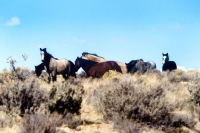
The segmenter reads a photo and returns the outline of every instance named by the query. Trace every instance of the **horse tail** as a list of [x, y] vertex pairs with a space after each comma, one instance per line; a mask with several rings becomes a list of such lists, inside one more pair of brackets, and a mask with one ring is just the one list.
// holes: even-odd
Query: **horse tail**
[[70, 75], [75, 77], [76, 79], [75, 66], [73, 62], [69, 60], [70, 66], [71, 66]]

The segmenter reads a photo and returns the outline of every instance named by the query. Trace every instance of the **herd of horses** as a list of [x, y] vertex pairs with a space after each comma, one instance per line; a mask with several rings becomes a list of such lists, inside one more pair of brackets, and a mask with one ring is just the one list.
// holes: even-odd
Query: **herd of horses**
[[[123, 74], [127, 73], [131, 73], [133, 74], [138, 71], [138, 72], [145, 73], [147, 70], [152, 69], [156, 69], [156, 66], [155, 62], [151, 61], [144, 62], [142, 59], [135, 60], [131, 60], [129, 63], [125, 63], [117, 61], [108, 61], [103, 58], [103, 57], [96, 55], [98, 54], [93, 54], [85, 52], [83, 52], [81, 57], [77, 57], [75, 61], [75, 65], [72, 61], [65, 59], [60, 59], [54, 58], [51, 54], [46, 51], [46, 48], [40, 48], [41, 59], [42, 63], [37, 66], [35, 66], [35, 72], [38, 77], [40, 76], [43, 70], [45, 70], [48, 74], [48, 80], [50, 84], [51, 79], [51, 77], [53, 81], [56, 81], [56, 75], [60, 74], [62, 75], [64, 79], [68, 79], [70, 75], [71, 76], [76, 78], [76, 72], [81, 68], [84, 70], [87, 75], [92, 77], [99, 78], [103, 76], [105, 72], [109, 72], [107, 71], [112, 70], [119, 72]], [[167, 54], [163, 54], [163, 59], [162, 65], [163, 63], [162, 71], [171, 71], [177, 69], [176, 63], [173, 61], [169, 61], [169, 57], [168, 52]]]

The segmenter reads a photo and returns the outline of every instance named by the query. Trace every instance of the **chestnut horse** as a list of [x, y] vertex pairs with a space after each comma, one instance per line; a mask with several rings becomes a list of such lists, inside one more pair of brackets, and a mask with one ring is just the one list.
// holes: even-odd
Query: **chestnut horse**
[[[98, 54], [87, 53], [89, 52], [83, 52], [81, 58], [88, 60], [94, 61], [99, 63], [104, 62], [108, 61], [103, 58], [103, 57], [96, 55]], [[120, 67], [123, 74], [127, 73], [128, 71], [126, 64], [119, 61], [115, 61]]]
[[77, 57], [76, 61], [75, 62], [75, 68], [77, 72], [79, 68], [82, 67], [82, 69], [86, 72], [87, 76], [95, 77], [99, 78], [103, 76], [105, 72], [108, 72], [110, 70], [114, 70], [118, 72], [122, 73], [120, 66], [114, 61], [107, 61], [99, 63], [92, 61]]

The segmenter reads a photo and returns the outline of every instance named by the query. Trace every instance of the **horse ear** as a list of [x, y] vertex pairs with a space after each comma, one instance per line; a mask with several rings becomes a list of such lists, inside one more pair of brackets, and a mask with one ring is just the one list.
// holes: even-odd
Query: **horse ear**
[[168, 53], [165, 54], [168, 55]]
[[42, 49], [46, 52], [46, 48]]
[[40, 51], [42, 51], [42, 48], [40, 48]]
[[164, 56], [164, 53], [161, 54]]

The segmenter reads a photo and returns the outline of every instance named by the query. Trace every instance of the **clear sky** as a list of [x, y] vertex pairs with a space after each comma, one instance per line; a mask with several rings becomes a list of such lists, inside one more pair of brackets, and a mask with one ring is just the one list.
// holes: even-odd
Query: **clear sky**
[[[65, 58], [74, 62], [77, 56], [81, 56], [82, 52], [86, 52], [95, 53], [103, 57], [108, 60], [115, 60], [128, 63], [131, 60], [142, 58], [145, 61], [152, 60], [157, 64], [157, 68], [161, 71], [162, 63], [162, 53], [169, 53], [170, 59], [176, 62], [178, 66], [188, 70], [192, 68], [200, 71], [200, 0], [114, 0], [40, 0], [0, 0], [0, 71], [5, 68], [9, 69], [10, 67], [6, 60], [10, 55], [17, 60], [16, 66], [24, 66], [34, 70], [34, 65], [40, 64], [41, 60], [39, 48], [47, 48], [47, 51], [57, 58]], [[28, 60], [23, 62], [22, 54], [28, 54]]]

